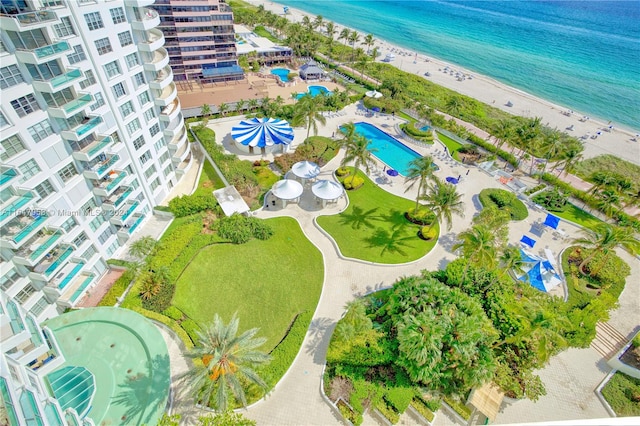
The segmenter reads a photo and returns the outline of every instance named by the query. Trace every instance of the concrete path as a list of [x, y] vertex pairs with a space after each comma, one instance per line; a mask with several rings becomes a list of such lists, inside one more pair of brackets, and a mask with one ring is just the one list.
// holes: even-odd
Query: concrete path
[[[306, 236], [323, 254], [325, 270], [323, 290], [310, 327], [299, 353], [290, 369], [267, 397], [251, 406], [245, 414], [262, 425], [327, 425], [341, 422], [321, 395], [322, 375], [326, 350], [335, 324], [343, 314], [346, 303], [366, 293], [391, 286], [398, 278], [419, 273], [423, 269], [441, 269], [458, 256], [451, 251], [458, 233], [468, 228], [472, 218], [481, 208], [476, 195], [484, 188], [503, 187], [497, 180], [474, 167], [469, 167], [456, 162], [443, 153], [440, 146], [414, 148], [422, 154], [434, 155], [441, 170], [436, 174], [441, 178], [463, 175], [459, 187], [466, 207], [465, 218], [455, 217], [451, 231], [444, 230], [436, 247], [424, 257], [412, 263], [400, 265], [379, 265], [343, 258], [331, 238], [315, 224], [315, 217], [326, 213], [335, 214], [341, 208], [340, 204], [325, 211], [294, 204], [260, 210], [255, 214], [262, 218], [289, 216], [297, 220]], [[554, 358], [540, 373], [547, 387], [548, 395], [537, 402], [521, 401], [504, 409], [497, 419], [498, 423], [533, 421], [547, 419], [581, 419], [607, 416], [601, 404], [593, 396], [593, 390], [607, 371], [591, 348], [566, 351]], [[628, 256], [624, 259], [632, 263], [633, 274], [621, 299], [620, 309], [612, 314], [612, 320], [623, 333], [630, 333], [638, 322], [637, 313], [638, 288], [640, 273], [638, 260]], [[416, 196], [414, 191], [406, 192], [403, 177], [387, 178], [380, 163], [371, 176], [382, 188], [392, 193], [412, 199]], [[546, 212], [531, 210], [528, 220], [510, 223], [509, 239], [514, 245], [523, 234], [530, 232], [535, 223], [544, 220]], [[557, 254], [570, 243], [557, 234], [545, 232], [534, 238], [539, 241], [534, 252], [539, 254], [546, 248]], [[342, 123], [359, 120], [354, 106], [349, 106], [347, 116], [328, 119], [327, 125], [321, 127], [320, 134], [328, 136]], [[394, 121], [391, 117], [375, 117], [369, 120], [393, 135]], [[220, 138], [224, 138], [231, 125], [230, 120], [224, 120], [219, 127], [211, 126]], [[571, 238], [579, 232], [576, 226], [563, 221], [560, 229]], [[177, 347], [172, 347], [172, 375], [187, 365], [173, 365], [181, 355]], [[176, 410], [192, 418], [195, 414], [189, 403], [183, 402], [177, 405]], [[340, 161], [337, 157], [323, 168], [325, 174], [335, 169]], [[451, 420], [440, 411], [435, 424], [450, 424]]]

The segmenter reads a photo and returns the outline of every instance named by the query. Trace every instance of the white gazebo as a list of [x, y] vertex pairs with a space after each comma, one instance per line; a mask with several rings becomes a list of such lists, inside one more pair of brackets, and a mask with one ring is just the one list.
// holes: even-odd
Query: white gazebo
[[282, 146], [282, 152], [286, 152], [287, 148], [294, 138], [294, 132], [290, 124], [286, 121], [281, 119], [265, 118], [251, 118], [240, 122], [240, 123], [232, 128], [231, 135], [235, 141], [248, 148], [248, 153], [253, 153], [254, 148], [260, 148], [264, 155], [268, 150], [272, 151], [276, 145]]
[[344, 192], [344, 188], [338, 183], [334, 181], [326, 180], [320, 180], [313, 185], [311, 189], [313, 193], [317, 198], [322, 200], [323, 207], [325, 206], [327, 201], [334, 201], [343, 196]]
[[303, 179], [303, 185], [306, 179], [312, 179], [316, 177], [320, 172], [320, 167], [316, 163], [304, 160], [296, 163], [292, 166], [291, 172], [296, 176]]
[[377, 99], [383, 96], [384, 95], [376, 90], [370, 90], [365, 93], [366, 96], [369, 97]]
[[303, 188], [302, 184], [294, 180], [290, 179], [286, 179], [278, 181], [274, 184], [271, 190], [272, 194], [283, 202], [283, 209], [286, 205], [287, 201], [291, 201], [296, 202], [298, 201], [303, 192]]

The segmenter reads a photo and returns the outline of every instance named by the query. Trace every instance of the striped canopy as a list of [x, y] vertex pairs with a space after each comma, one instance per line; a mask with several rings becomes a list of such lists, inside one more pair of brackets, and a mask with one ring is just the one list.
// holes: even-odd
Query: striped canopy
[[232, 137], [238, 142], [246, 146], [257, 147], [262, 148], [272, 146], [275, 144], [290, 144], [294, 138], [294, 133], [292, 128], [287, 121], [281, 119], [263, 118], [254, 118], [241, 121], [238, 125], [233, 127], [231, 133]]

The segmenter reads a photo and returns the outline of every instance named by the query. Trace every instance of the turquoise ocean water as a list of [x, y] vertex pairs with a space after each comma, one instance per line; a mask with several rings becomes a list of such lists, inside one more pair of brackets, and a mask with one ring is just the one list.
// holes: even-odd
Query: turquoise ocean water
[[340, 24], [355, 28], [408, 49], [438, 58], [492, 78], [565, 107], [640, 132], [640, 1], [505, 1], [357, 0], [280, 0], [276, 2], [297, 8]]

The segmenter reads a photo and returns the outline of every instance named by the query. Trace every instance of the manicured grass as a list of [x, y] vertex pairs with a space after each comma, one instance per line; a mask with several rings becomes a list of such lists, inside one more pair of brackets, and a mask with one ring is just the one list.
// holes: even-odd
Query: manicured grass
[[286, 333], [296, 314], [306, 310], [313, 312], [317, 304], [323, 283], [323, 263], [321, 253], [305, 237], [296, 221], [290, 218], [275, 218], [267, 221], [274, 231], [274, 235], [267, 241], [253, 240], [245, 244], [216, 244], [202, 249], [193, 259], [178, 279], [173, 304], [201, 325], [209, 324], [216, 312], [227, 322], [237, 310], [240, 320], [240, 325], [243, 330], [255, 327], [260, 328], [259, 335], [268, 338], [262, 349], [268, 351], [274, 348]]
[[212, 195], [212, 192], [216, 189], [223, 188], [224, 184], [209, 161], [205, 160], [205, 162], [199, 179], [198, 186], [193, 195]]
[[601, 220], [581, 209], [570, 203], [568, 203], [565, 211], [561, 212], [554, 212], [553, 214], [563, 219], [568, 220], [586, 228], [593, 229], [599, 225], [603, 223]]
[[271, 188], [276, 181], [280, 180], [280, 176], [278, 176], [267, 166], [261, 166], [253, 168], [254, 172], [258, 181], [260, 187], [267, 190]]
[[636, 187], [640, 187], [640, 166], [611, 155], [601, 155], [596, 157], [590, 158], [580, 162], [574, 167], [573, 172], [582, 178], [589, 181], [593, 173], [598, 172], [614, 172], [623, 176], [631, 180]]
[[[363, 174], [359, 172], [359, 176], [365, 180], [365, 184], [357, 190], [347, 192], [350, 202], [349, 207], [343, 213], [333, 216], [322, 216], [317, 219], [319, 225], [332, 236], [338, 245], [341, 253], [345, 256], [374, 262], [392, 264], [403, 263], [418, 259], [430, 251], [436, 245], [436, 240], [426, 241], [420, 239], [417, 235], [420, 227], [407, 221], [404, 216], [405, 212], [415, 206], [415, 202], [388, 193], [380, 188]], [[402, 177], [396, 177], [396, 184], [400, 184]]]
[[640, 404], [632, 399], [633, 396], [637, 397], [640, 396], [640, 380], [619, 372], [616, 372], [607, 383], [602, 390], [602, 394], [614, 411], [617, 416], [624, 417], [640, 416]]
[[397, 116], [408, 121], [408, 124], [410, 124], [417, 121], [416, 119], [401, 111], [397, 113]]
[[441, 133], [437, 132], [437, 136], [440, 141], [446, 146], [449, 152], [452, 156], [455, 161], [461, 161], [458, 153], [458, 149], [462, 148], [463, 145], [456, 141]]
[[280, 41], [277, 37], [274, 36], [262, 26], [258, 26], [254, 28], [254, 33], [260, 37], [264, 37], [277, 44], [281, 42]]
[[[482, 190], [479, 194], [479, 199], [483, 206], [486, 207], [493, 205], [499, 209], [503, 209], [508, 210], [511, 216], [511, 220], [518, 221], [526, 219], [528, 216], [528, 210], [524, 203], [516, 198], [515, 194], [506, 190], [494, 188], [488, 188]], [[492, 196], [508, 204], [502, 206], [495, 202]]]

